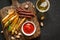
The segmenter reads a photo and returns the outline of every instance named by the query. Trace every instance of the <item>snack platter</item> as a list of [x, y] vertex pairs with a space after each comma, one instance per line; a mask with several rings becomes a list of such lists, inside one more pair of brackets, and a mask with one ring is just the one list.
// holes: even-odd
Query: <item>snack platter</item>
[[[1, 20], [1, 22], [3, 30], [4, 33], [3, 33], [6, 39], [7, 40], [29, 40], [39, 37], [41, 33], [40, 29], [40, 25], [38, 21], [38, 19], [36, 15], [37, 11], [36, 13], [36, 7], [38, 11], [39, 11], [38, 6], [37, 8], [38, 2], [37, 0], [36, 6], [35, 8], [35, 5], [30, 1], [26, 1], [22, 3], [20, 3], [16, 0], [10, 0], [12, 1], [12, 5], [10, 6], [5, 7], [0, 10]], [[46, 10], [42, 10], [42, 12], [45, 12], [49, 9], [50, 5], [49, 3], [49, 7], [46, 3], [44, 7], [47, 5], [48, 9], [45, 11]], [[42, 21], [44, 18], [45, 17], [42, 17]], [[45, 3], [44, 1], [46, 0], [41, 0]], [[43, 6], [43, 5], [44, 4], [40, 5]], [[43, 7], [42, 6], [42, 8], [43, 8]], [[41, 11], [40, 10], [40, 12], [41, 12]]]

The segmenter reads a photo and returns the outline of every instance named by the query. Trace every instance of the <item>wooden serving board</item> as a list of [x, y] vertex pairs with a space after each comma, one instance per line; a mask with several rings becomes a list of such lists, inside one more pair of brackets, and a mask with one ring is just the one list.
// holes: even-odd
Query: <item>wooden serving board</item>
[[[32, 3], [29, 1], [22, 3], [18, 3], [17, 0], [12, 0], [12, 5], [10, 6], [5, 7], [0, 10], [1, 21], [7, 14], [7, 11], [10, 9], [15, 9], [16, 7], [20, 7], [24, 8], [24, 7], [27, 3], [29, 6], [28, 11], [29, 9], [32, 13], [33, 11], [33, 14], [36, 14], [35, 8], [33, 4], [34, 3]], [[14, 40], [20, 40], [21, 39], [24, 40], [30, 40], [36, 38], [40, 36], [40, 28], [39, 23], [37, 19], [37, 16], [35, 15], [36, 16], [29, 20], [32, 21], [35, 23], [37, 29], [36, 30], [35, 34], [31, 36], [28, 37], [23, 35], [20, 39], [17, 39]], [[6, 39], [7, 40], [11, 40], [11, 37], [10, 39], [11, 35], [8, 34], [7, 29], [3, 29], [5, 37]], [[3, 28], [3, 24], [2, 23], [2, 28]], [[27, 18], [27, 20], [28, 20], [28, 19]]]

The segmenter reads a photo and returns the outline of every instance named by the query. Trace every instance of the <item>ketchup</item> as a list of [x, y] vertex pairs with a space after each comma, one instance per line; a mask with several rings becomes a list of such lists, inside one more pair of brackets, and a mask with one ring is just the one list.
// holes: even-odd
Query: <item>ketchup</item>
[[30, 34], [34, 31], [34, 25], [32, 23], [28, 22], [29, 23], [24, 24], [23, 29], [25, 33]]

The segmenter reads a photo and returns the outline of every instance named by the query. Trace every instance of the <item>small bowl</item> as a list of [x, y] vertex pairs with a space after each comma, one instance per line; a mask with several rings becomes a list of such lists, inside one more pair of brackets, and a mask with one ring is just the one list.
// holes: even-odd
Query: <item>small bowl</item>
[[49, 10], [50, 6], [50, 2], [47, 0], [45, 0], [45, 3], [46, 1], [48, 6], [46, 10], [43, 10], [39, 9], [37, 5], [39, 4], [37, 3], [41, 0], [38, 0], [36, 3], [36, 7], [38, 11], [44, 13], [42, 12], [47, 12]]
[[[35, 24], [31, 21], [27, 21], [22, 25], [21, 29], [22, 33], [27, 36], [31, 36], [36, 32], [36, 28]], [[28, 22], [32, 23], [34, 26], [34, 31], [32, 33], [28, 34], [24, 32], [23, 28], [26, 23], [28, 23]]]

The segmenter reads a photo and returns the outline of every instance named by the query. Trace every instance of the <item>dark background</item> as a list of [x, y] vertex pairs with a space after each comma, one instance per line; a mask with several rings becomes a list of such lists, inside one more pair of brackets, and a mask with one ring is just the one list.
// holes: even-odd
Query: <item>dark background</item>
[[[44, 20], [44, 27], [41, 28], [41, 35], [40, 35], [41, 36], [33, 40], [60, 40], [60, 0], [49, 0], [51, 5], [50, 5], [50, 8], [48, 12], [45, 13], [46, 14], [46, 19]], [[11, 5], [11, 0], [0, 0], [0, 9], [2, 9], [3, 7]], [[0, 40], [5, 40], [5, 38], [4, 38], [3, 34], [0, 33]], [[40, 13], [37, 13], [38, 20], [41, 20], [39, 19], [40, 18]], [[2, 30], [1, 22], [0, 22], [0, 32]], [[36, 0], [29, 0], [32, 1], [34, 4], [35, 5]], [[22, 0], [19, 0], [19, 2], [24, 2], [24, 0], [22, 1]], [[1, 21], [1, 20], [0, 20]]]

